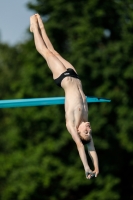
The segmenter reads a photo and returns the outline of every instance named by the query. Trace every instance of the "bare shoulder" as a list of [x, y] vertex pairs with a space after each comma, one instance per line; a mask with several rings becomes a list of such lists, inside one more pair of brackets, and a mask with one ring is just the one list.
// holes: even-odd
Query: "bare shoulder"
[[74, 125], [74, 124], [69, 121], [66, 123], [66, 126], [68, 131], [71, 135], [76, 144], [82, 143], [80, 139], [78, 134], [77, 129]]
[[74, 128], [74, 115], [72, 110], [66, 110], [65, 114], [66, 122], [66, 127], [69, 132], [70, 132], [71, 129]]
[[71, 134], [72, 129], [75, 129], [74, 124], [73, 125], [72, 121], [68, 120], [66, 120], [66, 127], [70, 134]]

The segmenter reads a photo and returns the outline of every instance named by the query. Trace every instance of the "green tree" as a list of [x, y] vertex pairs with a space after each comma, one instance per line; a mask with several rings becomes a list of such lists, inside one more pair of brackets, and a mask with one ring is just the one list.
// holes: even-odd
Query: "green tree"
[[[133, 163], [131, 156], [133, 150], [132, 137], [132, 90], [133, 62], [132, 55], [133, 45], [132, 34], [133, 8], [131, 0], [124, 2], [117, 0], [106, 1], [98, 0], [81, 0], [77, 1], [71, 0], [56, 0], [54, 1], [38, 0], [33, 3], [29, 3], [29, 8], [42, 15], [49, 36], [56, 50], [73, 64], [81, 77], [86, 95], [101, 96], [113, 99], [110, 104], [93, 104], [89, 105], [89, 119], [92, 125], [95, 144], [99, 156], [100, 168], [100, 174], [97, 178], [90, 181], [85, 179], [83, 168], [77, 153], [76, 147], [70, 136], [66, 130], [64, 121], [64, 110], [63, 106], [55, 106], [24, 108], [7, 109], [1, 110], [0, 145], [1, 152], [0, 155], [0, 194], [2, 200], [9, 200], [13, 199], [24, 200], [38, 200], [45, 199], [54, 200], [58, 199], [83, 200], [118, 200], [133, 199], [132, 186], [132, 171]], [[51, 73], [43, 59], [36, 51], [34, 46], [33, 37], [29, 41], [12, 48], [5, 45], [1, 45], [0, 67], [1, 73], [0, 81], [1, 93], [1, 98], [22, 98], [37, 97], [60, 96], [64, 95], [63, 91], [54, 85]]]

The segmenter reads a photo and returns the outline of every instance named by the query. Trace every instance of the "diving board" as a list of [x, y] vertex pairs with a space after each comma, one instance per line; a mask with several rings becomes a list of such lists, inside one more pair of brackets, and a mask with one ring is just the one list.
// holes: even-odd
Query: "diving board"
[[[64, 104], [65, 100], [65, 97], [50, 97], [48, 98], [36, 98], [22, 99], [18, 99], [4, 100], [0, 100], [0, 108], [7, 108], [24, 107], [38, 106], [55, 105], [59, 105]], [[90, 103], [96, 103], [100, 102], [98, 103], [107, 102], [111, 102], [111, 100], [110, 99], [95, 97], [86, 96], [87, 102]]]

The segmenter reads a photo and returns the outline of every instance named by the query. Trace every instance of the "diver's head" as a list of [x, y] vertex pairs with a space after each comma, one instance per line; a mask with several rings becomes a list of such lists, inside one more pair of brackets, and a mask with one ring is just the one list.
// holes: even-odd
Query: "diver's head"
[[90, 142], [91, 140], [91, 134], [92, 130], [91, 129], [90, 122], [83, 122], [79, 125], [78, 129], [78, 133], [81, 140], [83, 144], [86, 144]]

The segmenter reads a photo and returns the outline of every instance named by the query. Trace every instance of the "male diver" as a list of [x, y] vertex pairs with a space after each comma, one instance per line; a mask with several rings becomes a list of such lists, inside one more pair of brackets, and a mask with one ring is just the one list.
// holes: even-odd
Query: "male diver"
[[[30, 31], [33, 32], [35, 45], [36, 49], [43, 57], [46, 61], [53, 75], [54, 80], [57, 85], [64, 89], [65, 95], [65, 109], [66, 127], [68, 131], [71, 135], [76, 144], [79, 154], [85, 170], [86, 178], [89, 179], [93, 177], [97, 177], [99, 172], [98, 159], [96, 151], [94, 145], [92, 136], [92, 132], [90, 124], [88, 121], [88, 105], [86, 101], [86, 97], [83, 91], [81, 81], [74, 67], [67, 61], [57, 52], [56, 52], [49, 39], [47, 35], [42, 21], [40, 15], [36, 14], [30, 17]], [[92, 171], [89, 166], [87, 160], [86, 154], [84, 146], [86, 143], [88, 152], [92, 160], [94, 166], [94, 170]]]

